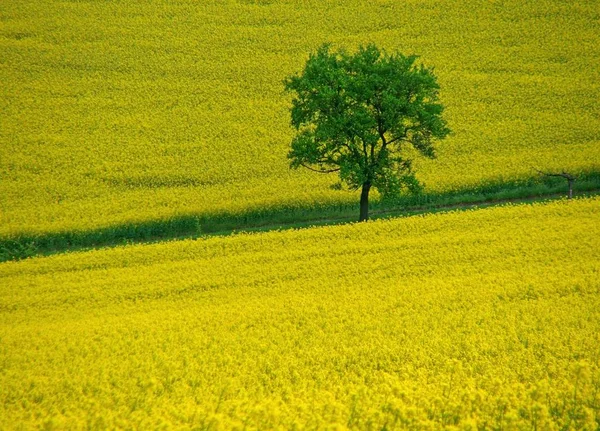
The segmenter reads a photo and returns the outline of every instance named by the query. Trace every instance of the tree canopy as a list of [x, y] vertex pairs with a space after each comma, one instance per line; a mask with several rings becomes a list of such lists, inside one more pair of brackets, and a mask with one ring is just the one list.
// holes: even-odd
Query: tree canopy
[[447, 136], [450, 131], [442, 117], [443, 107], [438, 98], [439, 85], [432, 69], [416, 63], [417, 55], [388, 54], [372, 44], [358, 49], [356, 53], [350, 54], [343, 50], [334, 51], [327, 43], [309, 56], [302, 73], [288, 77], [284, 82], [286, 91], [293, 93], [290, 122], [296, 131], [288, 156], [292, 168], [304, 167], [322, 173], [339, 172], [340, 179], [354, 190], [362, 187], [360, 221], [368, 219], [368, 192], [372, 186], [385, 196], [397, 195], [404, 189], [415, 191], [421, 188], [412, 169], [412, 161], [402, 149], [407, 145], [414, 147], [421, 155], [431, 158], [435, 157], [434, 142]]

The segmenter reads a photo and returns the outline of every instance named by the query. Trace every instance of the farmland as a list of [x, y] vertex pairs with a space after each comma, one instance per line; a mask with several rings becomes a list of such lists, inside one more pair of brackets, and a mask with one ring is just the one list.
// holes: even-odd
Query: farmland
[[0, 421], [6, 429], [132, 429], [346, 429], [503, 429], [597, 429], [600, 419], [600, 198], [511, 206], [346, 225], [120, 247], [0, 263]]
[[337, 178], [289, 170], [286, 155], [292, 132], [289, 126], [288, 97], [283, 92], [282, 79], [299, 71], [310, 52], [325, 41], [352, 49], [372, 41], [385, 49], [419, 54], [423, 63], [435, 67], [450, 128], [455, 133], [440, 145], [437, 160], [418, 160], [416, 168], [429, 194], [486, 188], [486, 184], [514, 184], [537, 176], [536, 169], [587, 175], [600, 172], [600, 67], [600, 17], [596, 2], [568, 2], [554, 1], [516, 2], [345, 1], [343, 5], [330, 1], [127, 1], [13, 1], [0, 4], [0, 238], [99, 229], [191, 216], [214, 218], [229, 214], [249, 215], [337, 206], [357, 202], [356, 192], [331, 189]]
[[[600, 204], [600, 84], [600, 12], [597, 1], [564, 1], [296, 0], [12, 0], [0, 2], [0, 429], [224, 429], [589, 430], [600, 430]], [[359, 193], [339, 187], [337, 176], [290, 169], [287, 155], [293, 134], [289, 119], [290, 95], [283, 92], [283, 79], [301, 71], [309, 54], [326, 41], [352, 51], [371, 42], [388, 51], [419, 55], [419, 61], [434, 68], [451, 135], [438, 144], [436, 160], [417, 159], [414, 166], [425, 193], [383, 203], [374, 195], [374, 214], [388, 219], [342, 224], [356, 214]], [[565, 171], [577, 176], [575, 200], [541, 200], [566, 189], [563, 179], [540, 176]], [[527, 197], [538, 202], [468, 210], [468, 203]], [[445, 212], [407, 216], [436, 209]]]

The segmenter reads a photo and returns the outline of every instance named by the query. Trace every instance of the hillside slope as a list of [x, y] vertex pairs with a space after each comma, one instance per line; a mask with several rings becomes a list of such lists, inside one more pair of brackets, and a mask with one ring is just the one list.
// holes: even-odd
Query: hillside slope
[[357, 201], [356, 193], [329, 189], [337, 178], [288, 169], [287, 147], [292, 137], [282, 79], [300, 70], [309, 53], [325, 41], [352, 49], [372, 41], [389, 50], [420, 54], [422, 62], [436, 68], [452, 136], [440, 145], [438, 161], [419, 160], [416, 167], [430, 194], [536, 177], [534, 168], [547, 171], [600, 172], [600, 69], [600, 21], [596, 1], [563, 2], [558, 0], [489, 2], [456, 0], [439, 3], [427, 1], [304, 1], [190, 1], [145, 0], [121, 2], [11, 0], [0, 7], [0, 237], [103, 228], [194, 215], [208, 217], [340, 204]]
[[268, 429], [276, 428], [437, 429], [595, 429], [600, 425], [600, 258], [600, 198], [422, 216], [349, 225], [124, 247], [0, 263], [0, 421], [9, 429], [36, 427], [78, 429], [89, 428]]

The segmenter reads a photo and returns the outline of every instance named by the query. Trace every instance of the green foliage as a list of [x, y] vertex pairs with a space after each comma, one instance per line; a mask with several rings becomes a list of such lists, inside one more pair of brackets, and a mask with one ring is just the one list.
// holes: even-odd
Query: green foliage
[[294, 75], [284, 81], [285, 89], [294, 94], [290, 111], [292, 125], [297, 132], [288, 155], [292, 168], [304, 167], [321, 172], [339, 172], [340, 179], [354, 189], [367, 184], [374, 186], [385, 196], [398, 195], [404, 187], [415, 192], [420, 186], [413, 172], [411, 158], [403, 149], [410, 145], [425, 157], [435, 158], [434, 141], [446, 137], [450, 131], [442, 117], [443, 107], [438, 98], [439, 85], [432, 69], [416, 63], [417, 56], [397, 53], [389, 55], [372, 44], [361, 48], [353, 55], [343, 50], [333, 52], [326, 43], [310, 56], [301, 75]]
[[0, 240], [0, 262], [11, 260], [16, 260], [23, 259], [34, 256], [39, 252], [34, 241], [30, 240], [21, 241], [17, 240], [12, 240]]

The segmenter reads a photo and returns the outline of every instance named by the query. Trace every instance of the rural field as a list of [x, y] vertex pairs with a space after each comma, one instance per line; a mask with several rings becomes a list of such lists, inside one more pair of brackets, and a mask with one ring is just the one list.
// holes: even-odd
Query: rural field
[[[351, 0], [340, 2], [325, 0], [12, 0], [0, 2], [0, 430], [89, 430], [120, 429], [235, 430], [304, 429], [507, 431], [513, 430], [600, 431], [600, 33], [600, 8], [597, 1]], [[327, 42], [351, 52], [371, 43], [391, 53], [418, 54], [420, 62], [434, 69], [450, 135], [436, 144], [437, 158], [427, 159], [405, 149], [424, 191], [385, 200], [374, 190], [372, 220], [366, 223], [345, 223], [358, 218], [359, 192], [340, 185], [338, 176], [291, 169], [288, 154], [295, 130], [289, 116], [293, 97], [284, 91], [284, 80], [300, 72], [312, 52]], [[565, 199], [566, 180], [541, 173], [575, 175], [575, 199]]]
[[0, 270], [0, 421], [5, 429], [249, 429], [597, 430], [600, 423], [600, 197], [531, 205], [510, 206], [336, 226], [128, 246], [2, 263]]
[[539, 177], [535, 170], [568, 171], [581, 176], [580, 187], [591, 175], [595, 189], [600, 185], [600, 11], [596, 0], [576, 2], [550, 1], [358, 1], [177, 1], [156, 0], [106, 1], [10, 0], [0, 4], [0, 239], [136, 225], [151, 221], [198, 217], [209, 220], [229, 215], [269, 218], [270, 212], [301, 211], [356, 204], [356, 192], [331, 190], [336, 178], [288, 168], [287, 152], [293, 131], [289, 125], [289, 96], [283, 92], [283, 78], [299, 71], [311, 51], [326, 41], [351, 49], [371, 41], [388, 50], [419, 54], [422, 62], [435, 68], [452, 135], [439, 145], [437, 160], [416, 160], [417, 172], [430, 195], [460, 191], [478, 193], [490, 185], [511, 188], [516, 183]]

